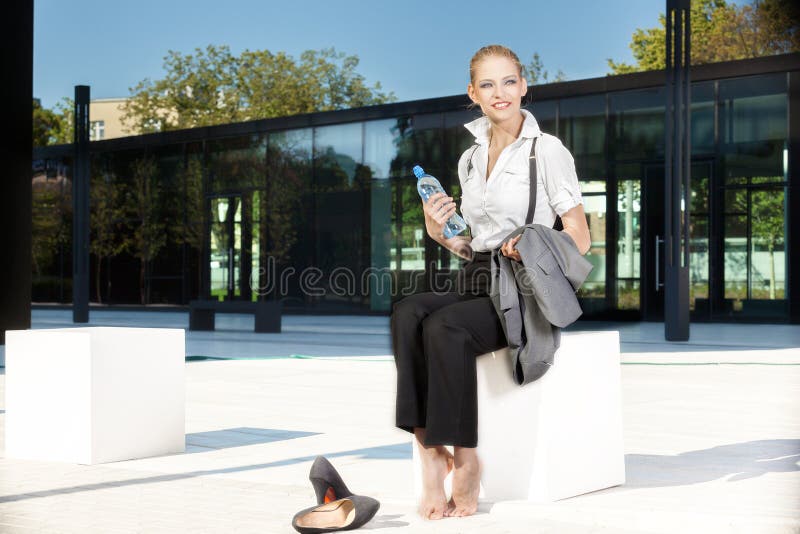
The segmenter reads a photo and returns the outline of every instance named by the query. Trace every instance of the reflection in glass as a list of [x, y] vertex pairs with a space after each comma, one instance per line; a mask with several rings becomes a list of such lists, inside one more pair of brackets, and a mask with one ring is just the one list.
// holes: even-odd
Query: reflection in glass
[[758, 188], [726, 189], [725, 197], [725, 298], [733, 300], [733, 311], [742, 310], [742, 300], [781, 300], [786, 298], [785, 212], [786, 208], [785, 188]]
[[246, 136], [216, 140], [208, 142], [208, 171], [210, 190], [214, 192], [230, 191], [235, 189], [263, 187], [265, 177], [266, 137], [262, 134], [254, 134]]
[[786, 286], [785, 227], [785, 217], [786, 209], [784, 188], [779, 189], [759, 190], [753, 191], [751, 197], [751, 224], [752, 232], [751, 237], [750, 252], [752, 259], [751, 267], [752, 271], [750, 292], [753, 299], [784, 299]]
[[726, 184], [741, 183], [741, 179], [755, 176], [783, 176], [783, 165], [785, 142], [787, 138], [787, 114], [788, 102], [785, 75], [769, 75], [719, 81], [719, 128], [723, 151]]
[[715, 113], [714, 90], [714, 82], [698, 82], [691, 85], [691, 108], [690, 112], [691, 130], [691, 153], [693, 157], [703, 154], [713, 154], [715, 150]]
[[397, 118], [387, 120], [369, 121], [364, 124], [364, 165], [370, 169], [371, 175], [375, 178], [388, 178], [391, 174], [392, 161], [397, 157], [397, 146], [398, 124]]
[[331, 126], [320, 127], [314, 128], [314, 157], [315, 189], [319, 191], [348, 189], [352, 187], [356, 176], [357, 168], [361, 166], [362, 160], [362, 139], [363, 127], [362, 123], [351, 123]]
[[[56, 158], [34, 161], [32, 171], [32, 223], [31, 232], [32, 302], [68, 302], [72, 299], [69, 275], [71, 260], [72, 195], [71, 166], [68, 159]], [[94, 176], [96, 169], [105, 167], [105, 161], [98, 161], [98, 156], [92, 156], [92, 171]]]
[[617, 275], [618, 283], [617, 308], [622, 309], [640, 309], [639, 283], [641, 278], [640, 267], [641, 237], [640, 221], [641, 203], [641, 182], [637, 180], [619, 180], [617, 195], [618, 224], [617, 251]]
[[610, 111], [612, 115], [613, 135], [613, 147], [616, 158], [621, 159], [648, 158], [663, 157], [664, 151], [664, 112], [665, 100], [663, 88], [650, 89], [612, 93], [609, 96]]
[[697, 298], [707, 302], [709, 295], [709, 184], [711, 169], [711, 165], [707, 163], [697, 163], [692, 166], [690, 208], [690, 264], [689, 268], [690, 284], [690, 310], [695, 310]]
[[578, 177], [600, 177], [605, 176], [605, 142], [606, 138], [605, 115], [605, 96], [601, 95], [571, 98], [561, 100], [560, 106], [558, 131], [559, 137], [572, 154], [575, 160]]
[[210, 252], [209, 256], [210, 290], [211, 297], [220, 300], [228, 300], [241, 296], [242, 231], [242, 202], [240, 197], [211, 198], [210, 205]]
[[313, 225], [314, 215], [314, 194], [312, 188], [312, 151], [313, 133], [311, 129], [298, 129], [269, 134], [267, 200], [260, 203], [261, 211], [259, 217], [263, 230], [262, 249], [258, 284], [259, 294], [268, 299], [280, 296], [285, 308], [311, 307], [311, 297], [301, 290], [297, 276], [287, 277], [284, 287], [279, 286], [279, 277], [282, 272], [300, 272], [307, 267], [314, 265]]
[[589, 227], [591, 246], [585, 257], [592, 264], [593, 268], [589, 275], [580, 288], [578, 295], [584, 298], [604, 298], [606, 293], [605, 283], [606, 269], [606, 183], [602, 181], [590, 181], [580, 183], [583, 200], [583, 205]]
[[370, 220], [369, 203], [370, 199], [371, 169], [362, 165], [363, 123], [356, 123], [315, 128], [314, 149], [314, 267], [319, 268], [323, 276], [313, 285], [321, 290], [321, 295], [313, 297], [317, 305], [333, 309], [348, 309], [359, 310], [368, 305], [368, 297], [362, 289], [363, 276], [369, 266], [370, 236], [369, 226]]

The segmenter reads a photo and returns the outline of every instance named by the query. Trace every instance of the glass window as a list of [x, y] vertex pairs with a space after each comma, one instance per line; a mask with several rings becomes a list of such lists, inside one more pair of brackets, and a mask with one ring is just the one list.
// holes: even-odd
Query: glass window
[[690, 306], [691, 311], [696, 308], [696, 300], [701, 299], [706, 302], [709, 297], [709, 186], [712, 170], [711, 162], [697, 162], [692, 165], [690, 211]]
[[90, 141], [94, 141], [101, 140], [105, 138], [105, 125], [103, 119], [98, 121], [91, 121], [89, 130], [90, 136]]
[[725, 179], [728, 184], [736, 183], [744, 177], [760, 176], [769, 177], [778, 177], [778, 181], [783, 181], [785, 175], [784, 158], [787, 136], [787, 127], [788, 101], [786, 91], [786, 76], [782, 74], [719, 81], [720, 128], [725, 169]]
[[421, 165], [426, 172], [441, 179], [447, 171], [443, 151], [444, 147], [443, 138], [443, 114], [418, 115], [398, 124], [398, 143], [397, 162], [393, 170], [393, 176], [413, 177], [412, 168], [416, 165]]
[[244, 189], [264, 187], [266, 176], [266, 136], [258, 133], [246, 136], [224, 139], [212, 140], [208, 142], [208, 171], [210, 190], [215, 193], [234, 192]]
[[387, 119], [389, 120], [369, 121], [364, 124], [364, 165], [369, 169], [371, 178], [388, 178], [391, 174], [392, 164], [397, 156], [397, 149], [402, 126], [397, 119]]
[[609, 99], [613, 140], [613, 149], [616, 159], [639, 159], [664, 157], [664, 143], [665, 97], [663, 88], [610, 93]]
[[764, 188], [742, 187], [725, 189], [725, 235], [724, 239], [725, 281], [725, 298], [733, 301], [731, 307], [734, 312], [743, 311], [746, 300], [785, 300], [786, 280], [785, 228], [786, 199], [785, 188]]
[[641, 181], [637, 178], [640, 172], [639, 165], [633, 166], [620, 166], [618, 171], [617, 208], [618, 217], [617, 222], [618, 233], [617, 240], [617, 306], [620, 309], [640, 309], [640, 289], [641, 273], [640, 268], [641, 246]]
[[261, 211], [258, 218], [261, 226], [259, 278], [257, 288], [261, 298], [281, 298], [286, 309], [312, 307], [312, 296], [301, 287], [300, 277], [305, 268], [315, 266], [314, 249], [314, 195], [312, 185], [312, 147], [313, 133], [311, 129], [298, 129], [269, 134], [267, 197], [258, 203]]
[[526, 107], [535, 117], [539, 126], [542, 131], [554, 135], [559, 136], [557, 120], [557, 115], [558, 101], [555, 100], [543, 101], [536, 100]]
[[693, 157], [703, 154], [713, 154], [715, 150], [714, 86], [714, 82], [692, 83], [691, 92], [691, 109], [690, 113], [691, 129], [691, 152]]
[[314, 170], [317, 191], [350, 189], [354, 186], [357, 170], [360, 170], [363, 158], [363, 123], [352, 123], [314, 128]]
[[581, 183], [584, 210], [589, 228], [591, 243], [590, 249], [584, 257], [592, 263], [593, 269], [577, 294], [583, 298], [604, 298], [606, 294], [605, 286], [606, 268], [606, 181], [589, 181]]
[[558, 129], [559, 137], [572, 154], [575, 160], [578, 177], [601, 177], [605, 175], [605, 141], [606, 137], [605, 116], [605, 95], [591, 96], [565, 99], [560, 102], [559, 121]]
[[[72, 300], [70, 277], [72, 261], [72, 171], [70, 158], [51, 158], [33, 161], [31, 188], [32, 187], [31, 224], [32, 302], [68, 302]], [[92, 176], [105, 166], [105, 157], [97, 154], [92, 157]]]

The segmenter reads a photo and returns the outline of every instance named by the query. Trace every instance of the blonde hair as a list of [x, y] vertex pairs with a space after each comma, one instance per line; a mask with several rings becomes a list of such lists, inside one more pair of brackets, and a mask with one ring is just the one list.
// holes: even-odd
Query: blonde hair
[[470, 79], [473, 84], [475, 82], [475, 78], [477, 66], [481, 61], [488, 57], [495, 56], [505, 57], [512, 61], [516, 66], [519, 72], [520, 77], [523, 78], [523, 67], [517, 55], [509, 48], [505, 46], [496, 44], [481, 47], [473, 56], [470, 61]]

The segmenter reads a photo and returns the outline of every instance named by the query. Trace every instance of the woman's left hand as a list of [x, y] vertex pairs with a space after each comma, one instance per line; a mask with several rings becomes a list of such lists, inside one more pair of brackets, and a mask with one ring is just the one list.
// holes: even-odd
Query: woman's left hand
[[521, 234], [511, 239], [502, 245], [501, 251], [504, 256], [508, 257], [517, 261], [521, 261], [521, 257], [515, 246], [522, 236]]

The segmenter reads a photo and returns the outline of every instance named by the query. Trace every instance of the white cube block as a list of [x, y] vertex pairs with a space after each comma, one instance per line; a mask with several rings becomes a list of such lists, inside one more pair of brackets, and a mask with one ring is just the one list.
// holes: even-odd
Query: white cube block
[[[597, 332], [564, 332], [551, 369], [540, 379], [524, 386], [517, 385], [512, 378], [511, 357], [507, 349], [479, 356], [477, 361], [478, 419], [478, 453], [483, 465], [480, 498], [493, 502], [508, 500], [524, 500], [536, 502], [549, 502], [623, 484], [625, 480], [621, 395], [619, 335], [617, 331]], [[419, 498], [422, 492], [420, 463], [417, 449], [414, 444], [413, 461], [415, 495]], [[451, 479], [449, 475], [444, 489], [449, 495]]]
[[182, 329], [88, 327], [78, 328], [6, 331], [6, 404], [5, 439], [6, 457], [92, 464], [184, 452], [185, 448], [185, 335]]
[[511, 358], [507, 349], [481, 356], [477, 364], [479, 420], [478, 429], [478, 453], [483, 462], [482, 482], [486, 499], [494, 502], [505, 500], [553, 501], [623, 484], [625, 480], [621, 395], [619, 333], [615, 331], [596, 332], [564, 332], [551, 369], [540, 379], [522, 387], [512, 380]]

